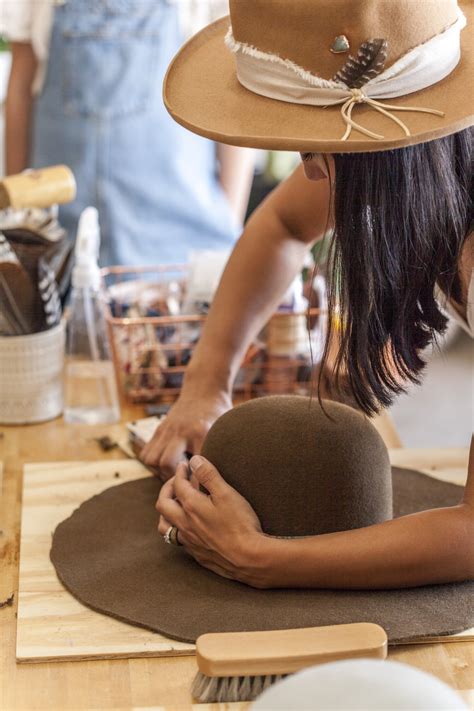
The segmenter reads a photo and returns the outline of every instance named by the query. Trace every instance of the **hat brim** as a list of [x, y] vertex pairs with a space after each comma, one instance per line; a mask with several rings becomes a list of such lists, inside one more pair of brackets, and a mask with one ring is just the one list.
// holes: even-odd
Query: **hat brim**
[[421, 113], [400, 114], [410, 128], [411, 136], [406, 136], [400, 127], [378, 112], [365, 106], [357, 106], [357, 119], [365, 128], [385, 136], [384, 140], [370, 139], [354, 130], [347, 141], [340, 140], [345, 130], [339, 107], [317, 107], [288, 103], [260, 96], [244, 88], [237, 80], [234, 57], [223, 42], [230, 23], [229, 18], [224, 18], [208, 26], [184, 45], [171, 63], [164, 81], [163, 96], [166, 107], [173, 118], [184, 127], [204, 137], [227, 144], [273, 150], [331, 153], [383, 151], [426, 142], [455, 133], [473, 124], [472, 88], [474, 84], [473, 59], [474, 43], [472, 33], [472, 0], [459, 4], [468, 19], [468, 25], [462, 33], [462, 58], [455, 70], [444, 80], [422, 91], [390, 100], [391, 105], [431, 108], [445, 112], [444, 117]]
[[[156, 531], [157, 518], [154, 506], [161, 486], [157, 479], [150, 477], [112, 487], [85, 502], [66, 520], [55, 529], [50, 556], [61, 582], [80, 601], [93, 609], [134, 625], [147, 628], [179, 641], [193, 642], [202, 634], [209, 632], [245, 631], [298, 628], [357, 622], [375, 622], [385, 629], [391, 643], [422, 637], [433, 637], [459, 632], [474, 626], [473, 592], [474, 583], [468, 582], [395, 590], [258, 590], [218, 576], [200, 566], [181, 549], [166, 544]], [[458, 504], [462, 496], [462, 488], [413, 471], [393, 469], [394, 515], [399, 516], [422, 510]]]

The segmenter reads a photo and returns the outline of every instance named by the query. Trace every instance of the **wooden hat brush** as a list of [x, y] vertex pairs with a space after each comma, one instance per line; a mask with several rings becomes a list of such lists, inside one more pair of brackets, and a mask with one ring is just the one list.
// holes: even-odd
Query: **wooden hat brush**
[[196, 640], [196, 657], [199, 670], [192, 686], [193, 697], [201, 703], [227, 703], [254, 700], [269, 686], [288, 675], [314, 665], [352, 658], [368, 658], [385, 659], [387, 655], [387, 636], [382, 627], [367, 622], [320, 627], [272, 631], [205, 634]]

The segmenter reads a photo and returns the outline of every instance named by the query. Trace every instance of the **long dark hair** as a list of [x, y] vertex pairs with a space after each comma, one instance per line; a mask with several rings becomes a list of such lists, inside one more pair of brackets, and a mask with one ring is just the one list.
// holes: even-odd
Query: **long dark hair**
[[453, 135], [427, 143], [392, 151], [335, 155], [335, 172], [334, 204], [335, 226], [329, 262], [329, 332], [323, 364], [327, 361], [330, 340], [334, 329], [336, 307], [340, 331], [340, 346], [335, 365], [336, 383], [340, 381], [340, 372], [346, 371], [348, 384], [355, 400], [362, 411], [372, 414], [391, 404], [396, 395], [404, 391], [407, 383], [419, 383], [425, 364], [421, 351], [446, 330], [447, 320], [435, 297], [436, 284], [448, 298], [461, 302], [461, 286], [458, 274], [458, 264], [464, 242], [472, 226], [473, 181], [472, 174], [472, 130], [468, 129]]

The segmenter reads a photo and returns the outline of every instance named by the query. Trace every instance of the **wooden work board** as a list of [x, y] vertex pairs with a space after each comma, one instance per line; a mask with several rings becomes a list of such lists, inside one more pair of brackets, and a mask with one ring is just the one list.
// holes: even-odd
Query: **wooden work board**
[[63, 586], [57, 577], [49, 557], [52, 533], [59, 523], [69, 517], [82, 502], [112, 486], [151, 475], [138, 461], [129, 459], [114, 461], [49, 463], [25, 465], [24, 472], [20, 557], [19, 597], [16, 656], [18, 661], [29, 662], [52, 660], [162, 656], [192, 654], [195, 646], [168, 639], [154, 632], [130, 625], [87, 608], [74, 598]]
[[[64, 462], [27, 464], [24, 469], [19, 582], [16, 657], [18, 662], [33, 662], [192, 655], [195, 646], [171, 640], [154, 632], [130, 625], [94, 611], [81, 604], [64, 588], [58, 579], [49, 557], [52, 533], [57, 525], [69, 516], [82, 502], [112, 486], [151, 475], [137, 460], [124, 460], [89, 462]], [[420, 459], [419, 468], [429, 474], [459, 484], [464, 483], [466, 472], [459, 467], [459, 460], [453, 461], [453, 466], [446, 462], [443, 469], [424, 469]], [[410, 450], [391, 450], [392, 464], [415, 468], [418, 462]], [[474, 640], [474, 628], [461, 634], [443, 638], [449, 642]], [[440, 638], [413, 640], [413, 643], [440, 642]]]

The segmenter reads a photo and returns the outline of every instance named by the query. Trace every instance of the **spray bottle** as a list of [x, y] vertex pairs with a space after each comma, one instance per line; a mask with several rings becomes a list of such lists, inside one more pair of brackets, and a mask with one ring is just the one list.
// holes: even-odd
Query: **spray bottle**
[[113, 364], [111, 357], [104, 311], [104, 302], [101, 293], [98, 260], [100, 241], [100, 232], [97, 209], [88, 206], [83, 212], [79, 221], [75, 252], [75, 264], [72, 276], [72, 289], [68, 327], [66, 353], [66, 379], [64, 420], [69, 423], [102, 424], [117, 422], [121, 418]]

